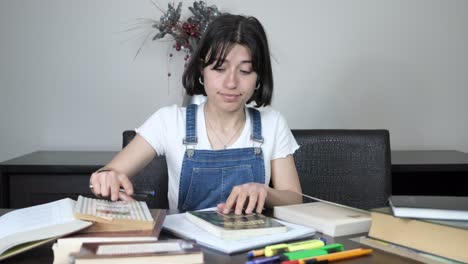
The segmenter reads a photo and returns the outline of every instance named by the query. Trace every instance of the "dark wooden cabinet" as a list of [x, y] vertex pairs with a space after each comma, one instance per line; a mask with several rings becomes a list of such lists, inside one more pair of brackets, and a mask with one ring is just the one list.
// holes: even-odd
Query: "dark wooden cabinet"
[[[92, 173], [106, 164], [118, 152], [88, 151], [38, 151], [0, 163], [0, 208], [21, 208], [44, 203], [67, 197], [74, 199], [81, 194], [91, 194], [89, 188], [89, 178]], [[393, 194], [428, 195], [455, 195], [468, 196], [468, 154], [457, 151], [392, 151], [392, 180]]]
[[5, 208], [21, 208], [53, 201], [67, 197], [75, 199], [81, 194], [91, 194], [89, 187], [89, 178], [92, 173], [103, 166], [112, 159], [116, 152], [90, 151], [38, 151], [13, 159], [0, 163], [0, 171], [1, 175], [0, 188], [1, 192], [0, 199], [0, 207]]

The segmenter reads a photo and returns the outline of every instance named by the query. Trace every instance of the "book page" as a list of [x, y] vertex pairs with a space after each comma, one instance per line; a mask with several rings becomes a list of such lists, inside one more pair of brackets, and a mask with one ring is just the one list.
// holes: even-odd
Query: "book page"
[[154, 243], [123, 244], [111, 245], [103, 245], [98, 247], [96, 254], [99, 255], [119, 255], [136, 254], [159, 253], [163, 253], [180, 251], [183, 249], [179, 243], [175, 242], [156, 242]]
[[53, 202], [21, 209], [18, 209], [8, 213], [0, 217], [0, 240], [10, 235], [20, 232], [25, 232], [46, 227], [69, 222], [75, 220], [73, 213], [73, 209], [75, 201], [68, 198], [67, 198]]
[[110, 220], [115, 219], [137, 220], [142, 221], [152, 221], [153, 219], [145, 202], [135, 201], [131, 202], [121, 201], [110, 201], [98, 199], [88, 198], [79, 195], [75, 208], [75, 212], [83, 215], [87, 215], [96, 216], [101, 218]]

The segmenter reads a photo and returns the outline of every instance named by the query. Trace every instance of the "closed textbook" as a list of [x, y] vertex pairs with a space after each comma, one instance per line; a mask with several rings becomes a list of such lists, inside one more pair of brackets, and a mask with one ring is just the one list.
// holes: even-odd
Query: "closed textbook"
[[274, 207], [274, 217], [286, 221], [311, 227], [327, 235], [334, 236], [332, 237], [368, 232], [371, 222], [370, 214], [362, 210], [350, 208], [322, 202], [315, 202], [300, 204]]
[[428, 253], [463, 262], [468, 262], [468, 221], [451, 221], [412, 219], [395, 217], [391, 213], [390, 208], [381, 208], [373, 209], [371, 213], [372, 217], [372, 225], [369, 232], [370, 237], [396, 244]]
[[223, 214], [215, 210], [211, 210], [207, 211], [190, 211], [186, 213], [186, 217], [195, 224], [206, 231], [214, 235], [223, 239], [230, 240], [242, 239], [259, 236], [287, 232], [287, 227], [271, 218], [257, 213], [237, 215], [233, 213], [227, 214]]
[[398, 195], [389, 197], [389, 203], [394, 215], [399, 217], [432, 219], [451, 220], [461, 220], [468, 221], [468, 197], [454, 196], [412, 196]]

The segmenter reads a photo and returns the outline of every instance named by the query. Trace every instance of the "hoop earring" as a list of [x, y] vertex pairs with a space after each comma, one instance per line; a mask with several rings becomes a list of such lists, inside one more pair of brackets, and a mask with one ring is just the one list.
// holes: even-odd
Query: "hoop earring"
[[255, 89], [256, 90], [258, 90], [260, 88], [261, 84], [259, 81]]
[[204, 85], [204, 83], [201, 76], [198, 78], [199, 83], [202, 85]]

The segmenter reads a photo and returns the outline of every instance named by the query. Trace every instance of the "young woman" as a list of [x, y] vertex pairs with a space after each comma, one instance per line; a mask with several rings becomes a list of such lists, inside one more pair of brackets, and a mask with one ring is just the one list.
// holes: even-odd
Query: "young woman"
[[[172, 106], [159, 109], [140, 127], [136, 130], [137, 135], [113, 160], [102, 169], [92, 174], [90, 180], [95, 195], [110, 196], [112, 200], [130, 200], [133, 190], [129, 177], [133, 176], [157, 155], [165, 155], [168, 166], [168, 199], [170, 208], [185, 211], [218, 206], [218, 210], [227, 213], [233, 210], [236, 214], [256, 212], [261, 212], [264, 206], [269, 206], [300, 203], [302, 198], [296, 193], [302, 193], [292, 154], [297, 150], [298, 146], [283, 116], [278, 112], [268, 107], [259, 110], [246, 105], [255, 102], [255, 107], [268, 106], [271, 102], [273, 91], [273, 81], [269, 50], [266, 35], [262, 26], [256, 18], [225, 14], [218, 17], [210, 24], [193, 55], [183, 75], [183, 84], [188, 95], [202, 94], [208, 96], [205, 103], [185, 107]], [[125, 189], [126, 193], [119, 192], [120, 186]]]

